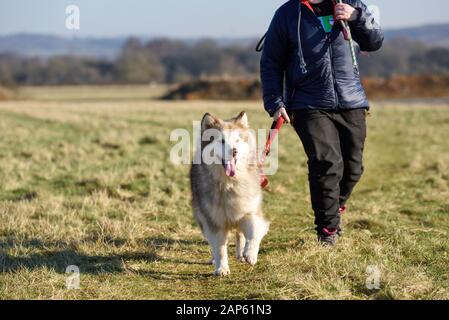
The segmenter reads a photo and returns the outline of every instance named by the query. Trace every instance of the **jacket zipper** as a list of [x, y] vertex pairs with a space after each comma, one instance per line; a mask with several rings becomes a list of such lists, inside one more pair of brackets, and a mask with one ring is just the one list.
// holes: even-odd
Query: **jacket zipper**
[[[332, 75], [333, 88], [334, 92], [334, 97], [336, 104], [335, 109], [339, 109], [340, 105], [337, 89], [336, 77], [334, 68], [333, 63], [333, 53], [331, 37], [333, 31], [336, 26], [335, 23], [330, 33], [326, 33], [317, 17], [316, 19], [317, 25], [320, 29], [325, 35], [327, 39], [329, 46], [329, 50]], [[302, 13], [301, 9], [302, 1], [299, 4], [299, 8], [298, 31], [298, 45], [299, 49], [298, 53], [302, 51], [300, 33], [301, 13]], [[301, 59], [301, 67], [303, 74], [308, 72], [306, 71], [305, 66], [303, 55], [299, 55]], [[295, 90], [293, 90], [292, 99], [295, 93]], [[312, 9], [313, 14], [316, 16]]]
[[333, 32], [336, 25], [333, 26], [331, 32], [327, 33], [324, 29], [318, 18], [317, 18], [315, 12], [314, 14], [316, 18], [315, 21], [320, 30], [324, 33], [325, 36], [329, 45], [329, 50], [332, 75], [333, 88], [334, 92], [334, 97], [336, 104], [335, 110], [336, 109], [338, 109], [340, 104], [338, 96], [337, 89], [336, 77], [334, 68], [333, 63], [333, 53], [331, 37]]
[[339, 101], [337, 90], [336, 76], [333, 64], [333, 53], [331, 37], [331, 33], [330, 33], [327, 35], [327, 39], [329, 46], [330, 59], [332, 75], [333, 86], [334, 94], [336, 105], [336, 109], [338, 109], [340, 104]]

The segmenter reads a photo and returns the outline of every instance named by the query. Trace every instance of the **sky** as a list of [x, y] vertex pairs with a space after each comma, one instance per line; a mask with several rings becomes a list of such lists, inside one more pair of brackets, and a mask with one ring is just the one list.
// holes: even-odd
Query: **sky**
[[[258, 36], [264, 33], [276, 9], [287, 0], [119, 0], [0, 0], [0, 35], [19, 33], [36, 33], [83, 37], [92, 36], [96, 37], [137, 36], [166, 36], [176, 38], [225, 37], [229, 38]], [[380, 22], [384, 28], [395, 28], [435, 23], [449, 23], [449, 0], [365, 0], [365, 4], [376, 5], [380, 8]], [[67, 5], [77, 5], [80, 10], [80, 30], [70, 30], [66, 29], [66, 9]]]

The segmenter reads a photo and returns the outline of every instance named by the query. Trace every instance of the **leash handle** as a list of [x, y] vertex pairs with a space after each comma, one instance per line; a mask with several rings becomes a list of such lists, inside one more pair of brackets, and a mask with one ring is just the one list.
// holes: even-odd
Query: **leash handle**
[[262, 157], [261, 163], [264, 163], [271, 150], [271, 146], [273, 142], [278, 134], [280, 129], [281, 129], [285, 122], [284, 116], [280, 116], [278, 120], [273, 122], [267, 139]]
[[[350, 46], [352, 61], [354, 70], [358, 75], [359, 71], [359, 68], [356, 51], [355, 50], [355, 46], [350, 27], [348, 22], [346, 21], [340, 20], [341, 25], [343, 30], [343, 33], [345, 40], [349, 42], [349, 46]], [[334, 0], [334, 4], [341, 4], [344, 2], [341, 0]]]
[[354, 70], [358, 73], [359, 71], [359, 67], [356, 54], [354, 41], [352, 35], [350, 28], [350, 27], [347, 21], [341, 21], [344, 36], [345, 40], [349, 42], [349, 45], [351, 52], [352, 61]]
[[285, 123], [285, 119], [281, 115], [280, 118], [276, 121], [274, 121], [271, 127], [262, 157], [260, 164], [259, 170], [260, 176], [260, 184], [262, 189], [266, 188], [268, 186], [269, 182], [267, 177], [264, 173], [263, 167], [262, 166], [265, 162], [267, 157], [270, 153], [271, 145], [279, 132], [279, 131], [284, 124]]

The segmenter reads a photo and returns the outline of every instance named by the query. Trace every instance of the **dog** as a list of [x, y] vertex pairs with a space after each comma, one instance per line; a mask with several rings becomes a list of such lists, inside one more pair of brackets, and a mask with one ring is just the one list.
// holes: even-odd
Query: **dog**
[[242, 112], [235, 118], [225, 121], [208, 114], [204, 115], [201, 124], [201, 141], [196, 151], [196, 158], [201, 160], [192, 165], [190, 173], [193, 215], [212, 250], [212, 258], [211, 263], [215, 265], [215, 276], [226, 276], [230, 274], [227, 251], [228, 237], [231, 231], [235, 231], [236, 239], [236, 258], [240, 261], [252, 265], [256, 264], [261, 241], [268, 231], [270, 223], [264, 218], [262, 210], [262, 192], [257, 161], [257, 151], [254, 134], [250, 129], [246, 113]]

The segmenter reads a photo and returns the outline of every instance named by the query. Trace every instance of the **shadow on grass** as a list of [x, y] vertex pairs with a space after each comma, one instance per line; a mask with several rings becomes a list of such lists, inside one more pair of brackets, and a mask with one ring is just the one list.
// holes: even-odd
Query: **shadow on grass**
[[158, 247], [163, 246], [173, 246], [177, 245], [186, 246], [203, 246], [208, 245], [206, 241], [205, 240], [197, 239], [174, 239], [163, 236], [156, 236], [154, 237], [150, 237], [143, 239], [143, 243], [147, 245]]
[[[79, 267], [82, 274], [115, 274], [131, 272], [146, 277], [150, 277], [159, 280], [183, 280], [206, 277], [210, 275], [194, 273], [139, 270], [135, 271], [127, 269], [127, 264], [134, 261], [141, 261], [147, 263], [157, 262], [165, 264], [190, 265], [209, 265], [206, 261], [195, 261], [178, 258], [175, 259], [163, 257], [156, 252], [158, 248], [166, 250], [178, 246], [201, 246], [207, 244], [203, 241], [199, 240], [176, 240], [171, 238], [160, 236], [143, 239], [136, 241], [148, 249], [144, 252], [131, 252], [117, 253], [106, 255], [91, 255], [79, 251], [76, 244], [64, 241], [44, 241], [37, 239], [17, 240], [12, 237], [0, 242], [0, 273], [13, 272], [19, 272], [22, 270], [30, 271], [35, 269], [44, 268], [51, 269], [58, 273], [65, 273], [67, 267], [73, 265]], [[30, 254], [21, 256], [14, 256], [7, 253], [11, 249], [16, 249], [19, 248], [42, 250], [43, 252]], [[103, 245], [107, 246], [112, 243], [116, 249], [116, 244], [124, 245], [127, 243], [126, 239], [114, 239], [110, 242], [108, 241]], [[86, 238], [82, 243], [93, 243], [99, 240], [94, 238]]]
[[125, 265], [125, 261], [140, 260], [144, 260], [150, 262], [159, 261], [158, 255], [152, 252], [143, 253], [135, 252], [120, 254], [107, 255], [103, 256], [95, 255], [88, 255], [72, 249], [67, 249], [23, 256], [12, 256], [8, 254], [0, 254], [0, 272], [16, 272], [22, 270], [31, 270], [45, 267], [53, 270], [58, 273], [65, 273], [67, 267], [71, 265], [79, 266], [81, 273], [93, 274], [112, 273], [121, 273], [126, 271]]
[[177, 280], [187, 280], [208, 279], [214, 277], [212, 272], [205, 273], [193, 272], [189, 273], [183, 272], [173, 272], [165, 271], [163, 272], [151, 270], [152, 271], [140, 271], [136, 272], [139, 276], [148, 277], [157, 280], [166, 280], [170, 281]]
[[374, 289], [374, 290], [369, 289], [365, 286], [361, 285], [357, 285], [353, 287], [353, 290], [356, 294], [361, 295], [366, 297], [366, 299], [379, 300], [397, 300], [391, 292], [384, 288], [378, 289], [379, 290]]

